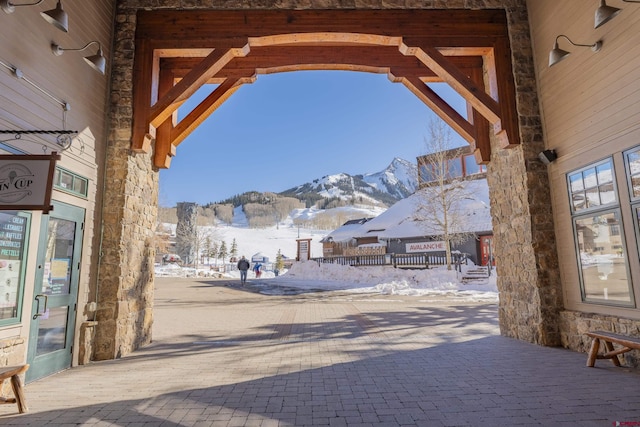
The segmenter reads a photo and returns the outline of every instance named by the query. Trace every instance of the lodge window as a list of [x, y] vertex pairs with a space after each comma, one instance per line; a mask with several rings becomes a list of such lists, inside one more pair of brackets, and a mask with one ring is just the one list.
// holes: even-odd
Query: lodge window
[[87, 197], [88, 191], [88, 179], [69, 171], [59, 167], [56, 167], [53, 180], [54, 186], [58, 189], [84, 197]]
[[464, 156], [465, 176], [468, 176], [487, 172], [487, 169], [485, 165], [479, 165], [473, 155], [467, 155], [469, 156]]
[[627, 306], [633, 305], [633, 300], [630, 277], [624, 242], [624, 234], [621, 225], [621, 213], [616, 186], [612, 158], [604, 160], [568, 174], [567, 179], [571, 204], [574, 237], [578, 259], [582, 300], [587, 302]]
[[640, 251], [640, 147], [636, 147], [625, 152], [624, 151], [625, 168], [627, 176], [627, 184], [629, 189], [629, 193], [634, 221], [634, 225], [636, 237], [636, 243]]
[[26, 213], [13, 211], [0, 211], [0, 326], [10, 325], [20, 322], [22, 307], [22, 298], [24, 291], [24, 280], [28, 238], [27, 234], [30, 228], [30, 215]]

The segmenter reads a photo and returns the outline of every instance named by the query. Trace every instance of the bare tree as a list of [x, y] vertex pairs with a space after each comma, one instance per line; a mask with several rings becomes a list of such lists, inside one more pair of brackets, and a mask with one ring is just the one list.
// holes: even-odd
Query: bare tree
[[156, 226], [156, 231], [153, 239], [156, 254], [164, 254], [168, 252], [170, 247], [170, 238], [171, 232], [170, 227], [160, 222], [158, 222]]
[[215, 229], [212, 229], [208, 227], [197, 227], [196, 230], [193, 241], [193, 245], [196, 256], [195, 265], [197, 269], [200, 257], [206, 255], [208, 259], [211, 255], [212, 244], [214, 244], [217, 233]]
[[466, 148], [452, 148], [451, 129], [442, 121], [438, 119], [432, 119], [429, 123], [429, 138], [424, 141], [428, 153], [425, 157], [426, 161], [422, 166], [421, 174], [426, 185], [417, 192], [420, 201], [415, 208], [414, 220], [418, 221], [427, 235], [441, 237], [445, 244], [445, 249], [447, 266], [450, 271], [452, 262], [451, 247], [463, 243], [471, 237], [475, 238], [475, 233], [466, 230], [467, 220], [465, 205], [467, 200], [474, 200], [473, 195], [467, 190], [462, 173], [461, 163], [463, 154], [467, 153]]

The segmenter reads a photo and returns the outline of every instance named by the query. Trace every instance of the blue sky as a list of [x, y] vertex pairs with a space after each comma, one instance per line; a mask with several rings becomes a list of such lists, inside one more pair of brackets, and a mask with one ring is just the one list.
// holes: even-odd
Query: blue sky
[[[160, 171], [160, 206], [171, 206], [184, 201], [202, 204], [219, 201], [249, 190], [279, 192], [326, 175], [338, 173], [359, 174], [380, 171], [387, 167], [396, 156], [415, 163], [415, 157], [425, 153], [425, 138], [428, 133], [428, 122], [435, 114], [402, 84], [390, 82], [385, 75], [356, 72], [328, 71], [299, 71], [257, 76], [255, 83], [243, 85], [185, 140], [178, 147], [169, 169]], [[465, 108], [462, 99], [444, 85], [434, 88], [458, 110]], [[213, 89], [205, 86], [180, 108], [181, 118]], [[461, 140], [454, 131], [454, 138]]]

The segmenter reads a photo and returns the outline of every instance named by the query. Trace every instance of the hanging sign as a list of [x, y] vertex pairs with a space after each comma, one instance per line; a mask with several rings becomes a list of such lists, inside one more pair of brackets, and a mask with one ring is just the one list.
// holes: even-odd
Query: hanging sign
[[46, 213], [53, 209], [51, 205], [51, 196], [56, 162], [61, 156], [54, 152], [49, 155], [0, 155], [0, 210], [41, 210]]

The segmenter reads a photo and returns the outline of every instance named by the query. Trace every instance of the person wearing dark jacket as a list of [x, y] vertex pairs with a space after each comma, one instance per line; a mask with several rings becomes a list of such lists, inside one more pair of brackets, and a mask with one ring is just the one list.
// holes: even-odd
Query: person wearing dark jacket
[[237, 267], [240, 272], [240, 276], [241, 282], [242, 284], [246, 283], [248, 269], [250, 268], [250, 264], [247, 259], [246, 259], [243, 255], [239, 261], [238, 260]]

